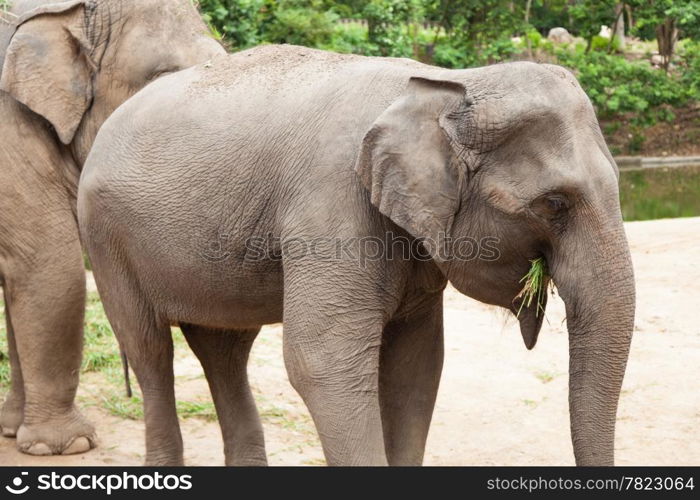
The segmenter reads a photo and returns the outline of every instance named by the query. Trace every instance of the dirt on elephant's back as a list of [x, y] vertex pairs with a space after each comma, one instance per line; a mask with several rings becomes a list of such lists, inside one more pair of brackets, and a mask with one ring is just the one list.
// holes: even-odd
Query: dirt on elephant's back
[[[550, 301], [537, 346], [532, 352], [525, 349], [516, 323], [499, 311], [475, 302], [448, 288], [445, 303], [445, 365], [424, 463], [434, 465], [569, 465], [574, 463], [570, 441], [567, 398], [568, 343], [562, 302], [557, 297]], [[700, 328], [697, 321], [697, 299], [700, 295], [700, 246], [696, 245], [700, 227], [700, 217], [628, 223], [626, 227], [634, 261], [638, 300], [635, 332], [618, 414], [616, 456], [618, 465], [700, 465], [700, 441], [696, 440], [700, 422], [700, 378], [693, 370], [700, 365]], [[270, 464], [278, 465], [317, 465], [325, 463], [309, 414], [286, 378], [281, 351], [281, 325], [264, 327], [252, 352], [249, 373], [264, 425]], [[79, 390], [79, 403], [98, 428], [100, 446], [87, 454], [67, 457], [29, 457], [16, 452], [12, 439], [0, 438], [0, 465], [135, 465], [143, 462], [143, 421], [118, 418], [103, 408], [98, 375], [86, 374]], [[222, 443], [217, 423], [200, 418], [182, 418], [186, 460], [189, 465], [223, 465]], [[210, 400], [207, 385], [195, 357], [185, 350], [176, 359], [177, 399], [205, 403]]]

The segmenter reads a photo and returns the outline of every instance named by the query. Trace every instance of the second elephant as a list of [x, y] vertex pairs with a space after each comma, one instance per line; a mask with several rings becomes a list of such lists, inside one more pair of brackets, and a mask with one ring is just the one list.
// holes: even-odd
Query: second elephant
[[[442, 366], [442, 292], [448, 280], [462, 293], [517, 313], [526, 347], [533, 348], [543, 319], [536, 304], [520, 309], [520, 282], [534, 258], [544, 258], [565, 303], [570, 340], [570, 415], [575, 458], [579, 465], [612, 465], [616, 409], [631, 337], [635, 299], [632, 268], [620, 212], [616, 166], [606, 146], [590, 102], [570, 72], [556, 66], [516, 63], [466, 70], [444, 70], [404, 60], [348, 56], [290, 46], [267, 46], [220, 58], [153, 83], [117, 110], [100, 132], [81, 178], [78, 206], [80, 226], [109, 319], [129, 357], [143, 391], [146, 423], [147, 464], [180, 464], [183, 459], [173, 388], [171, 325], [179, 325], [204, 367], [220, 418], [228, 464], [266, 463], [262, 431], [247, 381], [245, 366], [250, 347], [261, 325], [284, 321], [284, 356], [290, 379], [310, 410], [330, 465], [421, 464]], [[474, 258], [458, 250], [461, 241], [490, 241], [498, 250]], [[367, 242], [407, 241], [406, 252], [367, 252]]]
[[23, 452], [39, 455], [85, 452], [95, 445], [94, 429], [74, 405], [82, 354], [82, 327], [85, 302], [85, 272], [75, 213], [76, 194], [79, 172], [100, 126], [113, 110], [141, 88], [163, 74], [185, 68], [223, 52], [189, 0], [69, 0], [61, 2], [42, 0], [16, 0], [8, 14], [0, 7], [0, 281], [7, 313], [8, 348], [11, 367], [11, 388], [0, 411], [0, 425], [3, 436], [17, 438], [17, 447]]

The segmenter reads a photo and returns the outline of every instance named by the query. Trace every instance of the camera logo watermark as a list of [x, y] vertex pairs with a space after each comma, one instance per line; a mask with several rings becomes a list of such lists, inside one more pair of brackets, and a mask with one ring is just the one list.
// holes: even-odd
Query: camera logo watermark
[[229, 234], [220, 234], [217, 240], [210, 242], [207, 248], [200, 253], [208, 262], [222, 262], [226, 260], [231, 256], [231, 252], [225, 250], [227, 244], [229, 239]]
[[12, 482], [12, 486], [8, 485], [5, 486], [5, 489], [9, 492], [15, 495], [20, 495], [25, 493], [30, 489], [29, 485], [23, 485], [23, 476], [28, 476], [28, 472], [21, 472], [21, 475], [13, 478]]

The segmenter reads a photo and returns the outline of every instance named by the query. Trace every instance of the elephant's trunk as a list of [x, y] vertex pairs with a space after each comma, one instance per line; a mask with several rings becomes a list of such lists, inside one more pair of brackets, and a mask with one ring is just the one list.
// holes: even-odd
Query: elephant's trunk
[[573, 447], [577, 465], [609, 466], [614, 464], [614, 436], [617, 406], [629, 351], [635, 312], [635, 289], [633, 271], [627, 240], [620, 220], [604, 222], [599, 219], [568, 236], [554, 256], [552, 270], [554, 280], [566, 305], [570, 352], [569, 404]]

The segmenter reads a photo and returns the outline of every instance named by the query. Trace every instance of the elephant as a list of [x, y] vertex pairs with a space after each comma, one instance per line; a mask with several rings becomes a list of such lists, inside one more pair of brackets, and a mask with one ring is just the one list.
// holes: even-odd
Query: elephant
[[[571, 72], [556, 65], [516, 62], [463, 70], [437, 68], [409, 60], [346, 55], [286, 45], [270, 45], [220, 57], [154, 82], [121, 106], [101, 128], [81, 175], [78, 199], [79, 226], [109, 320], [134, 369], [143, 394], [146, 430], [146, 465], [183, 464], [183, 446], [175, 406], [171, 325], [179, 326], [204, 369], [220, 421], [227, 465], [266, 464], [264, 437], [247, 378], [246, 361], [261, 325], [283, 322], [283, 353], [289, 380], [310, 410], [328, 465], [421, 465], [443, 363], [442, 293], [448, 282], [463, 294], [514, 313], [527, 348], [534, 347], [546, 305], [523, 303], [521, 279], [540, 257], [566, 306], [570, 348], [570, 416], [574, 455], [578, 465], [613, 465], [616, 411], [633, 329], [636, 287], [619, 204], [618, 170], [602, 135], [591, 103]], [[476, 258], [464, 255], [460, 243], [488, 240]], [[388, 243], [378, 252], [372, 248], [385, 239]]]
[[1, 13], [0, 24], [0, 204], [0, 276], [7, 315], [7, 330], [11, 371], [11, 388], [0, 413], [3, 436], [16, 437], [19, 450], [34, 455], [82, 453], [95, 446], [94, 428], [74, 406], [81, 362], [85, 292], [85, 273], [76, 217], [78, 175], [101, 124], [125, 100], [158, 76], [200, 63], [223, 51], [189, 0], [70, 0], [58, 3], [33, 0], [17, 0], [9, 11]]

